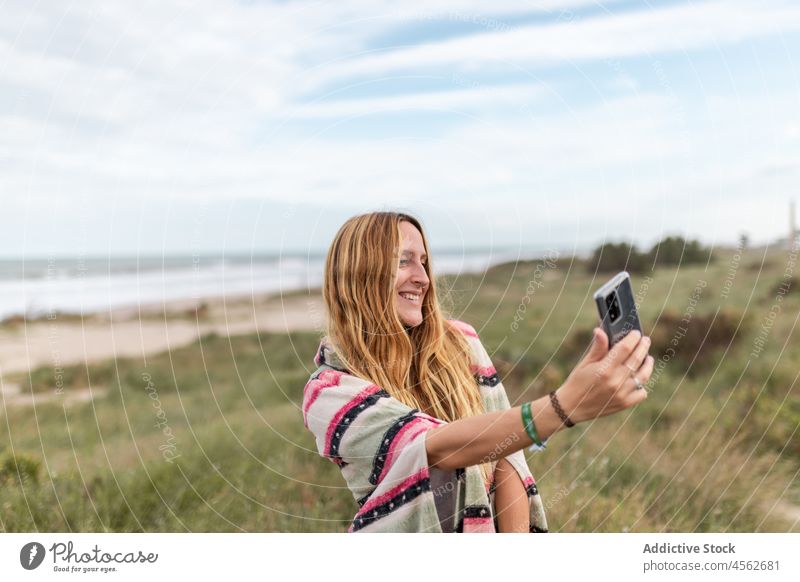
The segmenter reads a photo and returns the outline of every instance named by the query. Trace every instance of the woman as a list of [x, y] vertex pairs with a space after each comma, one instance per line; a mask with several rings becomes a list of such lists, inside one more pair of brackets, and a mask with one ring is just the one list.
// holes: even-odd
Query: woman
[[378, 212], [350, 218], [337, 233], [326, 258], [323, 292], [327, 310], [327, 332], [314, 359], [318, 366], [305, 388], [303, 405], [304, 423], [314, 435], [319, 453], [337, 464], [360, 508], [348, 530], [370, 532], [539, 532], [548, 531], [542, 503], [522, 449], [532, 445], [543, 448], [552, 435], [568, 426], [632, 407], [647, 397], [642, 387], [653, 371], [653, 358], [648, 355], [649, 339], [634, 331], [610, 350], [605, 332], [595, 328], [592, 346], [561, 387], [540, 399], [512, 408], [489, 356], [472, 325], [444, 318], [438, 303], [426, 238], [418, 220], [404, 213]]

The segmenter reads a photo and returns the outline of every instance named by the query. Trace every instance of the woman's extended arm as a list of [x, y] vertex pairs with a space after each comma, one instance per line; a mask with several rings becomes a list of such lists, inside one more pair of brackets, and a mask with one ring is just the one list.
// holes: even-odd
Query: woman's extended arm
[[[563, 408], [573, 422], [577, 423], [614, 413], [631, 407], [643, 401], [647, 395], [646, 390], [638, 388], [632, 378], [634, 374], [642, 385], [648, 381], [652, 373], [654, 361], [647, 353], [650, 345], [649, 338], [643, 338], [638, 331], [633, 331], [609, 351], [607, 334], [596, 327], [592, 347], [556, 393]], [[460, 468], [500, 459], [533, 443], [524, 428], [521, 413], [521, 406], [462, 419], [428, 431], [425, 443], [429, 466], [450, 469]], [[532, 411], [537, 434], [544, 441], [563, 428], [563, 422], [551, 405], [549, 397], [545, 396], [532, 402]]]
[[[509, 409], [461, 419], [431, 430], [427, 433], [426, 444], [429, 465], [445, 469], [455, 469], [498, 460], [533, 443], [524, 428], [521, 415], [521, 407], [517, 406]], [[562, 421], [550, 405], [548, 397], [542, 397], [532, 403], [532, 411], [538, 436], [543, 440], [562, 429]]]

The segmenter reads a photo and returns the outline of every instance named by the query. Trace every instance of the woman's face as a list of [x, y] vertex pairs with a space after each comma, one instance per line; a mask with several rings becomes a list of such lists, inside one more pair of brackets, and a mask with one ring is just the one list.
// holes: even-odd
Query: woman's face
[[422, 236], [418, 229], [411, 223], [404, 220], [399, 224], [402, 236], [395, 288], [398, 295], [397, 300], [399, 318], [405, 325], [413, 327], [421, 324], [423, 319], [422, 310], [423, 299], [429, 287], [429, 281], [424, 266], [427, 262]]

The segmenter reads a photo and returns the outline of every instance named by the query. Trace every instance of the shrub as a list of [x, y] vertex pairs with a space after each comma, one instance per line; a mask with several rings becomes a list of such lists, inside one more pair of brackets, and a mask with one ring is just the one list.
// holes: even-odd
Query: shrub
[[647, 254], [647, 262], [655, 268], [659, 266], [671, 266], [697, 264], [704, 264], [709, 261], [712, 256], [711, 249], [702, 245], [698, 240], [688, 240], [678, 236], [674, 237], [670, 236], [655, 244]]
[[33, 392], [39, 393], [63, 389], [82, 388], [97, 385], [108, 385], [116, 379], [115, 363], [111, 361], [102, 364], [92, 365], [91, 370], [91, 379], [86, 364], [78, 364], [62, 367], [42, 366], [31, 371], [26, 376], [19, 376], [16, 380], [23, 385], [28, 384]]
[[714, 314], [702, 315], [695, 313], [689, 318], [685, 319], [683, 314], [673, 310], [668, 310], [663, 313], [651, 334], [652, 344], [651, 353], [658, 360], [678, 362], [687, 367], [690, 376], [707, 370], [714, 361], [713, 356], [716, 351], [726, 348], [734, 339], [736, 335], [741, 336], [749, 326], [748, 319], [744, 319], [740, 325], [741, 314], [730, 311], [720, 311], [714, 318]]
[[625, 270], [629, 272], [644, 272], [649, 269], [649, 265], [646, 256], [639, 252], [636, 247], [624, 242], [618, 243], [604, 243], [595, 249], [591, 258], [587, 264], [589, 272], [613, 273]]
[[625, 242], [615, 243], [604, 243], [595, 249], [591, 258], [587, 264], [588, 269], [592, 272], [613, 273], [625, 270], [632, 273], [639, 273], [648, 272], [660, 266], [675, 266], [697, 264], [704, 264], [713, 258], [711, 249], [706, 247], [696, 240], [688, 240], [678, 236], [670, 236], [657, 243], [646, 253], [639, 252], [636, 247]]
[[793, 276], [787, 279], [782, 277], [774, 284], [771, 290], [769, 297], [771, 299], [779, 295], [784, 296], [791, 294], [797, 293], [798, 289], [798, 285], [800, 285], [800, 278]]
[[8, 451], [0, 456], [0, 483], [6, 483], [13, 480], [16, 480], [21, 483], [38, 483], [41, 464], [39, 460], [29, 455], [22, 453], [15, 455]]

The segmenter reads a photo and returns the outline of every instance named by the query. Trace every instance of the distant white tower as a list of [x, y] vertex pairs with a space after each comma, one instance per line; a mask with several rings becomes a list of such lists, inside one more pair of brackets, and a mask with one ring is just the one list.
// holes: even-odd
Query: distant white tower
[[790, 227], [788, 243], [789, 248], [795, 248], [797, 244], [798, 231], [797, 229], [795, 211], [795, 203], [793, 198], [790, 202]]

